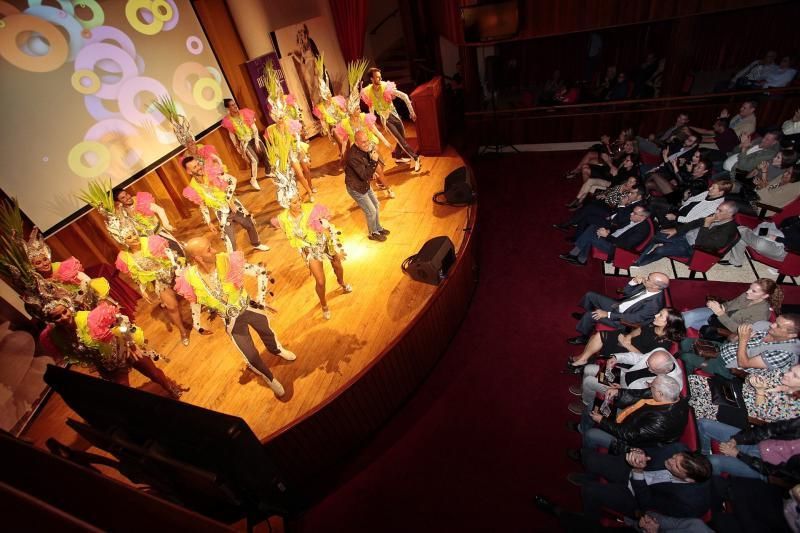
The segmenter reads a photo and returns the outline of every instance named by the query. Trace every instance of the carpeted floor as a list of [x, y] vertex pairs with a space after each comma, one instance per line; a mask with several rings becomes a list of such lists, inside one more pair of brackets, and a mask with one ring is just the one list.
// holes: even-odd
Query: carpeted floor
[[[570, 314], [584, 291], [609, 291], [625, 282], [622, 278], [603, 278], [599, 261], [582, 268], [568, 265], [556, 257], [570, 248], [562, 233], [551, 228], [552, 223], [563, 220], [568, 212], [563, 207], [579, 186], [560, 177], [578, 158], [575, 153], [526, 153], [479, 160], [475, 166], [480, 188], [481, 279], [467, 319], [429, 379], [398, 415], [366, 447], [356, 460], [343, 466], [332, 490], [300, 518], [295, 529], [304, 532], [343, 531], [557, 531], [557, 521], [539, 512], [532, 503], [533, 494], [545, 494], [568, 507], [579, 508], [579, 491], [565, 481], [565, 475], [579, 467], [565, 456], [565, 448], [579, 446], [578, 434], [566, 430], [565, 422], [573, 417], [565, 408], [573, 398], [566, 389], [576, 378], [561, 372], [567, 356], [578, 352], [564, 340], [576, 334]], [[672, 287], [673, 301], [679, 307], [693, 307], [703, 303], [706, 293], [731, 297], [743, 291], [742, 285], [682, 281]], [[789, 301], [800, 302], [797, 288], [789, 290]]]

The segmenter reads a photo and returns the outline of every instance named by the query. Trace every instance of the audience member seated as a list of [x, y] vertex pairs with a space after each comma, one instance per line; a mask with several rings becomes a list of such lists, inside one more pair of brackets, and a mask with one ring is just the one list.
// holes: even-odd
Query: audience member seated
[[[698, 420], [703, 419], [722, 422], [732, 425], [747, 419], [754, 419], [764, 422], [772, 422], [800, 417], [800, 365], [795, 365], [788, 368], [778, 369], [756, 374], [750, 374], [742, 384], [741, 391], [744, 413], [733, 417], [728, 405], [722, 406], [714, 402], [708, 382], [709, 378], [696, 374], [688, 375], [691, 399], [690, 403], [694, 410]], [[701, 443], [705, 449], [708, 449], [707, 443]], [[739, 383], [731, 379], [732, 384]], [[747, 423], [739, 425], [744, 427]]]
[[740, 144], [726, 160], [723, 164], [723, 168], [732, 173], [737, 172], [748, 173], [758, 168], [758, 165], [763, 161], [771, 162], [780, 149], [780, 141], [781, 133], [776, 130], [771, 130], [764, 135], [757, 143], [753, 143], [749, 135], [741, 135]]
[[559, 93], [564, 86], [564, 82], [561, 78], [561, 74], [559, 70], [555, 70], [551, 78], [546, 81], [539, 96], [538, 100], [539, 104], [547, 106], [555, 104], [555, 95]]
[[784, 168], [781, 175], [764, 184], [763, 178], [755, 182], [756, 192], [759, 202], [772, 207], [778, 208], [782, 208], [800, 196], [800, 168], [795, 166]]
[[652, 87], [647, 85], [656, 72], [659, 66], [659, 61], [654, 53], [648, 53], [644, 62], [634, 69], [632, 76], [632, 80], [634, 85], [632, 96], [635, 98], [652, 97], [653, 92]]
[[673, 144], [663, 148], [661, 153], [663, 162], [657, 165], [643, 165], [642, 172], [647, 174], [659, 171], [671, 165], [674, 161], [678, 161], [679, 158], [690, 159], [693, 151], [697, 149], [698, 145], [698, 137], [693, 134], [689, 134], [680, 145]]
[[626, 390], [615, 401], [616, 414], [604, 416], [596, 406], [589, 415], [596, 426], [583, 433], [582, 449], [609, 448], [609, 453], [617, 454], [631, 447], [647, 448], [660, 446], [677, 441], [683, 433], [687, 420], [689, 406], [687, 400], [680, 395], [681, 383], [666, 375], [658, 375], [648, 384], [648, 388], [638, 391]]
[[770, 71], [759, 83], [762, 88], [779, 88], [788, 86], [793, 81], [798, 71], [792, 67], [792, 58], [789, 56], [784, 56], [781, 60], [777, 68]]
[[581, 487], [584, 514], [587, 518], [600, 519], [605, 508], [633, 518], [644, 511], [651, 511], [679, 518], [702, 517], [711, 507], [711, 489], [709, 481], [712, 474], [712, 469], [707, 457], [697, 452], [688, 452], [684, 444], [673, 444], [649, 449], [632, 449], [619, 456], [610, 456], [587, 450], [583, 462], [586, 472]]
[[656, 349], [669, 350], [673, 343], [679, 343], [684, 338], [686, 330], [682, 316], [674, 309], [668, 307], [661, 310], [654, 318], [652, 323], [634, 328], [631, 332], [626, 334], [623, 330], [607, 330], [595, 332], [590, 338], [583, 350], [577, 357], [568, 359], [567, 366], [569, 372], [576, 373], [583, 372], [583, 368], [594, 355], [609, 356], [620, 352], [639, 353], [646, 353]]
[[616, 82], [617, 76], [617, 71], [616, 66], [613, 65], [608, 67], [603, 77], [598, 79], [598, 80], [591, 88], [588, 95], [590, 100], [599, 101], [606, 100], [607, 95]]
[[784, 136], [784, 143], [790, 143], [793, 147], [797, 148], [796, 144], [800, 136], [800, 109], [797, 109], [792, 118], [783, 122], [781, 129]]
[[[598, 177], [605, 177], [612, 166], [617, 167], [621, 164], [625, 156], [619, 157], [624, 151], [625, 155], [636, 152], [634, 143], [626, 145], [632, 139], [633, 135], [631, 129], [626, 129], [621, 131], [617, 139], [612, 144], [609, 136], [604, 134], [600, 139], [600, 143], [592, 145], [575, 168], [565, 174], [566, 179], [570, 179], [582, 174], [585, 167], [590, 166], [603, 167], [607, 169], [602, 172], [598, 173]], [[617, 165], [613, 164], [612, 158], [618, 158]], [[584, 180], [589, 178], [584, 176]]]
[[758, 166], [747, 174], [746, 179], [753, 181], [757, 190], [763, 189], [767, 187], [778, 178], [782, 177], [786, 170], [792, 168], [797, 161], [797, 153], [793, 148], [788, 148], [777, 152], [771, 161], [761, 161]]
[[617, 246], [628, 249], [632, 249], [641, 244], [649, 236], [650, 228], [648, 221], [649, 213], [645, 207], [637, 206], [631, 214], [629, 223], [622, 227], [605, 227], [589, 226], [576, 240], [575, 245], [568, 254], [562, 254], [558, 257], [574, 265], [586, 266], [592, 246], [608, 254], [609, 261], [612, 259]]
[[[718, 329], [723, 328], [731, 334], [736, 331], [741, 324], [769, 320], [771, 310], [779, 315], [783, 299], [783, 292], [773, 279], [762, 278], [750, 284], [749, 289], [732, 300], [721, 302], [713, 297], [707, 297], [707, 303], [705, 307], [688, 310], [683, 313], [683, 319], [687, 328], [692, 328], [699, 331], [702, 338], [722, 342], [727, 341], [727, 335], [723, 336], [719, 334]], [[692, 343], [694, 339], [687, 339], [682, 346], [683, 351], [688, 351], [692, 347], [686, 343]]]
[[[725, 200], [725, 196], [733, 189], [733, 183], [729, 180], [719, 180], [711, 184], [706, 191], [685, 198], [679, 208], [672, 208], [668, 201], [664, 203], [659, 202], [658, 199], [653, 199], [650, 204], [651, 212], [662, 228], [669, 227], [679, 227], [684, 224], [712, 215]], [[688, 194], [687, 190], [684, 195]]]
[[564, 223], [553, 224], [554, 228], [567, 232], [572, 229], [576, 230], [575, 239], [593, 225], [600, 227], [623, 227], [630, 223], [630, 215], [637, 206], [645, 206], [643, 199], [644, 190], [640, 187], [630, 188], [631, 181], [599, 192], [592, 201], [587, 202], [573, 213], [569, 220]]
[[560, 87], [553, 97], [554, 103], [563, 105], [574, 104], [578, 102], [580, 93], [578, 88], [574, 81], [568, 81]]
[[693, 352], [682, 352], [681, 357], [686, 366], [687, 373], [691, 374], [698, 368], [708, 373], [731, 377], [730, 369], [738, 368], [748, 372], [762, 372], [766, 370], [786, 369], [796, 364], [800, 353], [800, 342], [797, 335], [800, 330], [800, 315], [790, 314], [782, 314], [772, 323], [766, 321], [740, 325], [737, 329], [737, 339], [723, 344], [719, 347], [719, 354], [716, 358], [706, 359]]
[[759, 82], [766, 79], [768, 75], [778, 68], [775, 62], [777, 54], [774, 50], [769, 50], [763, 59], [755, 60], [734, 75], [728, 83], [728, 89], [750, 89], [761, 86]]
[[645, 325], [651, 323], [656, 315], [664, 306], [664, 299], [663, 290], [669, 286], [670, 279], [666, 274], [655, 272], [646, 277], [633, 277], [624, 288], [624, 296], [622, 300], [616, 300], [595, 292], [586, 293], [579, 304], [586, 312], [582, 314], [576, 313], [572, 315], [579, 319], [575, 329], [581, 334], [568, 340], [569, 344], [586, 344], [590, 335], [598, 323], [617, 329], [622, 329], [623, 321], [634, 324]]
[[661, 194], [676, 202], [683, 197], [683, 193], [687, 192], [691, 196], [704, 192], [711, 177], [712, 164], [709, 159], [704, 159], [702, 153], [700, 149], [693, 151], [691, 158], [688, 162], [681, 158], [677, 160], [672, 160], [671, 164], [664, 166], [661, 171], [652, 173], [647, 179], [645, 185], [648, 191], [656, 191]]
[[[687, 113], [680, 113], [676, 119], [675, 124], [663, 132], [656, 134], [650, 134], [648, 138], [636, 137], [639, 147], [640, 152], [645, 152], [652, 155], [660, 155], [663, 148], [676, 143], [682, 144], [686, 137], [685, 130], [689, 123], [689, 117]], [[735, 142], [738, 144], [738, 137]], [[797, 130], [800, 131], [800, 125]]]
[[690, 258], [693, 252], [693, 246], [711, 251], [715, 251], [728, 247], [738, 236], [738, 228], [734, 218], [739, 209], [734, 201], [726, 201], [718, 206], [713, 215], [680, 225], [678, 229], [672, 228], [664, 229], [654, 236], [650, 244], [633, 264], [635, 266], [643, 266], [667, 257]]
[[[738, 114], [730, 118], [729, 127], [735, 131], [738, 138], [741, 139], [742, 135], [751, 135], [756, 131], [757, 123], [756, 110], [759, 102], [753, 100], [747, 100], [740, 106]], [[730, 117], [728, 109], [723, 109], [720, 113], [720, 118], [726, 118]]]
[[581, 207], [587, 196], [612, 186], [627, 183], [627, 188], [622, 190], [631, 190], [639, 185], [639, 162], [638, 155], [634, 153], [625, 153], [621, 156], [622, 160], [619, 166], [614, 166], [614, 160], [608, 170], [608, 174], [601, 177], [592, 177], [592, 171], [589, 165], [582, 167], [583, 183], [577, 194], [575, 199], [565, 206], [571, 209], [577, 209]]
[[754, 230], [744, 225], [738, 228], [742, 240], [730, 250], [730, 263], [734, 265], [742, 265], [745, 258], [745, 250], [747, 245], [763, 256], [776, 261], [784, 261], [789, 250], [800, 251], [800, 217], [794, 216], [783, 219], [778, 227], [771, 221], [762, 222]]
[[620, 71], [617, 76], [615, 81], [609, 90], [606, 96], [606, 100], [620, 100], [628, 98], [630, 91], [630, 84], [625, 73]]
[[731, 152], [738, 146], [740, 141], [739, 137], [736, 133], [730, 126], [730, 117], [718, 117], [715, 121], [711, 130], [692, 127], [690, 129], [699, 134], [708, 136], [703, 138], [701, 146], [711, 148], [704, 155], [712, 161], [724, 161]]
[[[766, 481], [770, 475], [784, 483], [794, 485], [800, 482], [800, 418], [777, 421], [743, 430], [714, 420], [704, 419], [698, 420], [698, 430], [704, 454], [708, 455], [715, 475], [727, 474], [732, 476], [761, 479]], [[711, 440], [719, 442], [719, 454], [711, 454]]]
[[596, 364], [586, 364], [583, 369], [583, 378], [580, 386], [576, 385], [570, 386], [569, 393], [581, 397], [582, 402], [571, 403], [568, 407], [569, 412], [580, 415], [586, 411], [586, 425], [581, 428], [583, 433], [592, 426], [590, 416], [597, 393], [605, 394], [607, 401], [612, 399], [622, 390], [641, 391], [648, 388], [650, 382], [658, 375], [667, 375], [682, 384], [682, 371], [670, 353], [662, 348], [657, 348], [646, 353], [628, 352], [621, 352], [613, 355], [605, 361], [605, 369]]

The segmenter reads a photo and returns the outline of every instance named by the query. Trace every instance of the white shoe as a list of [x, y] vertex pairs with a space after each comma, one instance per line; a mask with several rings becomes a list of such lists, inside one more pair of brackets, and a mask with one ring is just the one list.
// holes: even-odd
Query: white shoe
[[256, 190], [261, 190], [261, 188], [256, 179], [254, 178], [250, 180], [250, 182], [251, 186]]
[[324, 320], [330, 320], [331, 318], [331, 313], [329, 308], [323, 308], [323, 312], [322, 312]]
[[396, 197], [395, 193], [389, 188], [386, 189], [387, 193], [387, 196], [392, 199]]
[[310, 195], [308, 201], [308, 203], [314, 203], [315, 201], [315, 197], [312, 195]]
[[346, 285], [341, 285], [341, 290], [342, 288], [343, 293], [349, 293], [353, 292], [353, 289], [351, 285], [349, 284], [344, 284]]
[[414, 165], [413, 171], [415, 172], [419, 172], [421, 168], [421, 156], [417, 156], [419, 157], [415, 160]]
[[268, 245], [264, 244], [260, 244], [256, 246], [254, 246], [255, 251], [256, 250], [263, 251], [269, 251], [270, 249], [270, 247]]
[[396, 158], [393, 160], [397, 163], [409, 163], [411, 162], [411, 158], [405, 157], [401, 157], [403, 158]]
[[274, 393], [276, 397], [282, 397], [285, 393], [285, 389], [277, 379], [273, 378], [272, 380], [266, 380], [269, 387]]
[[281, 351], [277, 355], [285, 360], [290, 361], [292, 361], [296, 360], [296, 354], [289, 350], [283, 347], [281, 347]]

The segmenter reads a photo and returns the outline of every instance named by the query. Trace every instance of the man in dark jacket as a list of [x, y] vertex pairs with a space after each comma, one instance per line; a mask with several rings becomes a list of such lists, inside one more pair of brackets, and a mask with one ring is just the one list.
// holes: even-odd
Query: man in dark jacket
[[624, 226], [617, 228], [590, 226], [578, 237], [572, 250], [567, 254], [560, 254], [559, 258], [576, 265], [586, 265], [592, 246], [608, 254], [608, 260], [612, 260], [617, 246], [627, 249], [633, 249], [640, 244], [648, 237], [650, 230], [650, 222], [648, 224], [649, 212], [644, 206], [636, 206], [630, 216], [630, 221]]
[[[591, 452], [586, 454], [583, 460], [587, 473], [581, 487], [584, 511], [587, 518], [599, 518], [604, 507], [631, 517], [638, 511], [654, 511], [668, 516], [680, 518], [691, 517], [702, 517], [710, 508], [710, 490], [711, 466], [707, 458], [698, 452], [690, 454], [682, 443], [642, 450], [634, 448], [623, 457]], [[606, 479], [608, 483], [590, 480], [595, 475]]]
[[360, 131], [355, 134], [355, 144], [351, 146], [346, 155], [345, 166], [345, 183], [347, 192], [364, 212], [366, 218], [368, 230], [368, 239], [383, 242], [390, 232], [381, 226], [379, 219], [379, 203], [371, 187], [370, 181], [377, 178], [378, 166], [383, 164], [380, 159], [376, 148], [369, 141], [364, 131]]
[[590, 291], [584, 295], [579, 305], [587, 311], [582, 314], [574, 313], [573, 316], [579, 320], [575, 330], [581, 332], [579, 336], [568, 339], [569, 344], [586, 344], [597, 322], [617, 328], [622, 328], [622, 321], [639, 324], [650, 324], [654, 317], [664, 306], [663, 290], [669, 286], [669, 278], [665, 273], [655, 272], [646, 277], [635, 277], [624, 287], [624, 298], [620, 300], [615, 300], [602, 294]]
[[733, 218], [739, 209], [734, 201], [725, 201], [719, 205], [713, 215], [682, 224], [679, 229], [664, 229], [656, 235], [634, 265], [643, 266], [668, 256], [688, 258], [692, 255], [694, 246], [715, 252], [731, 245], [738, 236], [738, 227]]
[[612, 451], [624, 451], [628, 447], [633, 446], [642, 448], [656, 446], [677, 441], [683, 433], [687, 420], [689, 406], [686, 399], [680, 397], [681, 385], [674, 379], [666, 375], [658, 375], [640, 395], [628, 390], [616, 401], [617, 413], [613, 418], [602, 416], [597, 409], [590, 416], [598, 426], [585, 432], [583, 436], [583, 450], [607, 447]]

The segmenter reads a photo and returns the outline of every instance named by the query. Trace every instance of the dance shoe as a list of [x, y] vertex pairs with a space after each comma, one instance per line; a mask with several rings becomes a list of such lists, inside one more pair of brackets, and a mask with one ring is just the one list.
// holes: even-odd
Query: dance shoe
[[289, 350], [283, 347], [281, 347], [281, 351], [277, 354], [276, 355], [288, 361], [292, 361], [296, 360], [296, 354]]
[[285, 389], [277, 379], [273, 378], [272, 380], [266, 380], [269, 387], [272, 390], [276, 397], [282, 397], [285, 393]]

